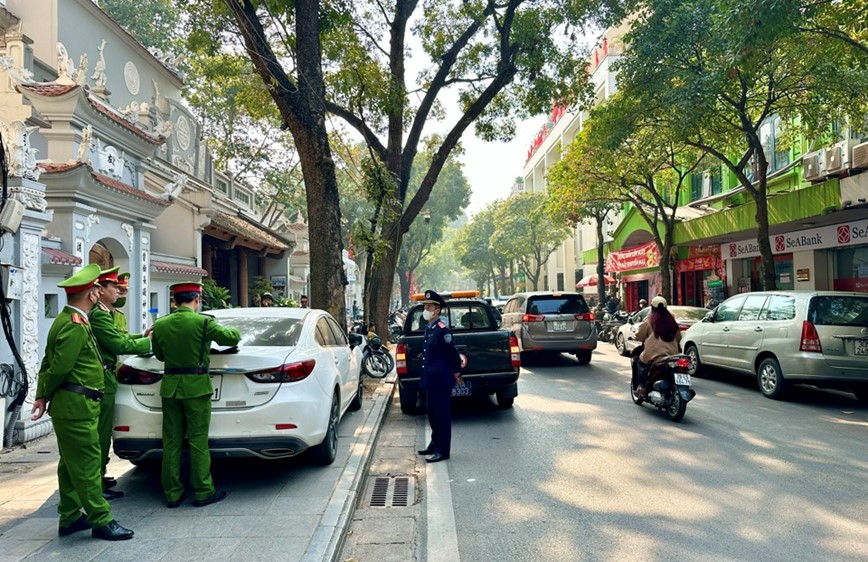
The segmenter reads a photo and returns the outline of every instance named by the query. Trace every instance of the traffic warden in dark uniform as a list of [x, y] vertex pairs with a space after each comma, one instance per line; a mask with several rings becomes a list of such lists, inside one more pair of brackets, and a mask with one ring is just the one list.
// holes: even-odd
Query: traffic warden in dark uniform
[[445, 300], [433, 290], [427, 290], [424, 294], [424, 309], [423, 316], [428, 322], [424, 334], [423, 363], [420, 387], [426, 391], [427, 413], [432, 431], [431, 440], [426, 449], [417, 452], [422, 455], [432, 455], [426, 458], [426, 462], [432, 463], [448, 459], [450, 455], [451, 439], [451, 398], [453, 386], [461, 383], [461, 359], [454, 343], [451, 331], [440, 318], [441, 309], [446, 306]]
[[100, 288], [99, 300], [88, 315], [92, 330], [97, 341], [105, 372], [104, 394], [100, 402], [100, 414], [98, 428], [103, 461], [101, 470], [104, 497], [110, 501], [124, 496], [123, 492], [112, 489], [118, 482], [113, 478], [106, 476], [106, 468], [109, 460], [112, 431], [113, 427], [115, 398], [118, 386], [117, 373], [119, 355], [148, 353], [151, 349], [150, 338], [140, 336], [136, 338], [131, 337], [126, 330], [120, 331], [115, 324], [115, 306], [120, 291], [118, 274], [119, 266], [101, 272], [98, 281]]
[[40, 367], [31, 420], [39, 420], [48, 408], [52, 419], [60, 455], [57, 469], [59, 490], [59, 536], [66, 536], [82, 530], [92, 529], [92, 536], [107, 540], [125, 540], [133, 537], [133, 531], [123, 527], [113, 518], [108, 501], [102, 496], [101, 473], [102, 457], [98, 429], [100, 402], [104, 392], [105, 378], [102, 359], [88, 319], [88, 314], [97, 302], [99, 285], [95, 284], [101, 270], [97, 264], [91, 264], [57, 285], [67, 293], [67, 304], [54, 321], [48, 333], [45, 354]]
[[226, 491], [216, 491], [210, 472], [211, 459], [208, 444], [213, 389], [209, 375], [210, 343], [215, 340], [219, 345], [234, 346], [242, 339], [237, 329], [220, 326], [213, 317], [199, 314], [202, 286], [196, 283], [184, 283], [171, 286], [177, 307], [173, 313], [156, 320], [153, 330], [153, 350], [156, 358], [166, 363], [161, 388], [163, 423], [163, 435], [162, 484], [167, 507], [174, 508], [180, 505], [186, 497], [180, 474], [183, 439], [187, 435], [190, 453], [190, 480], [195, 496], [193, 505], [199, 507], [218, 502], [226, 497]]

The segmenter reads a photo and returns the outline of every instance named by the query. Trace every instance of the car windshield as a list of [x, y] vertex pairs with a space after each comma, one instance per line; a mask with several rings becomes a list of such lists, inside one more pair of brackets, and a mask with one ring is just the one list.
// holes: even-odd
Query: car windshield
[[852, 296], [826, 295], [814, 297], [811, 301], [807, 320], [816, 325], [849, 326], [868, 326], [868, 297]]
[[219, 321], [221, 325], [238, 329], [242, 337], [239, 346], [263, 346], [270, 347], [293, 346], [297, 345], [303, 323], [303, 319], [293, 318], [285, 318], [263, 317], [258, 318], [244, 317], [221, 317]]
[[527, 310], [528, 314], [578, 314], [590, 312], [589, 309], [583, 297], [579, 295], [559, 296], [536, 296], [529, 299]]
[[701, 321], [709, 311], [709, 309], [703, 308], [688, 308], [670, 307], [670, 310], [674, 317], [678, 320]]

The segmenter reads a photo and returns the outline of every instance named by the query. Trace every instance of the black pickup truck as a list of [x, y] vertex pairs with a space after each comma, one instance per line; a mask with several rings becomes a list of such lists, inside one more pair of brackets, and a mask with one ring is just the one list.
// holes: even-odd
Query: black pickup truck
[[[509, 331], [499, 329], [496, 314], [490, 305], [481, 299], [460, 297], [441, 293], [448, 305], [441, 310], [441, 319], [451, 329], [456, 346], [462, 358], [462, 377], [464, 384], [453, 388], [453, 396], [495, 395], [499, 406], [505, 408], [511, 407], [517, 394], [517, 383], [520, 367], [518, 341]], [[397, 342], [396, 357], [396, 368], [398, 376], [400, 404], [403, 412], [412, 415], [420, 412], [419, 403], [424, 404], [424, 392], [419, 387], [422, 364], [424, 332], [427, 323], [422, 316], [424, 305], [420, 303], [410, 308]]]

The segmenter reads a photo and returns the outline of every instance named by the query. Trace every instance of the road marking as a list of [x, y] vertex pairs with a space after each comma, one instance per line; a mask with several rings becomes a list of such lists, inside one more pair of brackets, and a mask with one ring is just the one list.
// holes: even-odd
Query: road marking
[[[427, 515], [427, 562], [455, 562], [460, 560], [457, 541], [457, 534], [452, 501], [451, 490], [447, 461], [435, 463], [426, 463], [426, 493]], [[431, 431], [429, 426], [426, 430], [426, 443], [430, 443]]]

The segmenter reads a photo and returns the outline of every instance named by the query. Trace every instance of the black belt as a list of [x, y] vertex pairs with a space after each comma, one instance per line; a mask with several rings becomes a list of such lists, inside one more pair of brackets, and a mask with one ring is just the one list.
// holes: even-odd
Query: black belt
[[164, 374], [169, 375], [184, 375], [189, 374], [191, 375], [208, 374], [210, 368], [206, 367], [177, 367], [173, 368], [164, 368]]
[[104, 394], [103, 392], [72, 383], [61, 383], [60, 388], [76, 393], [80, 394], [97, 401], [101, 400]]

